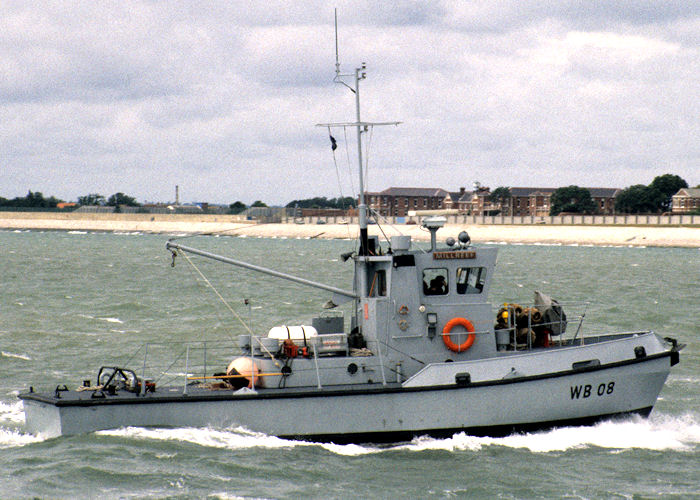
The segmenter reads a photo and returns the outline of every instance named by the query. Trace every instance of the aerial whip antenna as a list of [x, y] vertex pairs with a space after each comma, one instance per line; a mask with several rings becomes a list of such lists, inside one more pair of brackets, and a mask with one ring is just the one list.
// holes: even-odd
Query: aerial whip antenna
[[338, 42], [338, 29], [337, 12], [337, 8], [334, 9], [335, 25], [335, 48], [336, 64], [335, 62], [336, 70], [336, 76], [333, 82], [340, 83], [346, 87], [354, 93], [356, 93], [355, 89], [344, 81], [342, 80], [342, 76], [352, 76], [350, 75], [341, 75], [340, 70]]
[[336, 76], [339, 76], [340, 71], [340, 67], [338, 51], [338, 33], [337, 12], [337, 8], [334, 9], [335, 21], [335, 44], [336, 66]]

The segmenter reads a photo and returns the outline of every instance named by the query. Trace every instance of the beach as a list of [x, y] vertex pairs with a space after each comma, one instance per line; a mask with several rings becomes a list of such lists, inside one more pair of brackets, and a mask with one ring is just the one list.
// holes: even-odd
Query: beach
[[[176, 214], [108, 214], [21, 212], [0, 212], [0, 230], [46, 230], [162, 233], [166, 234], [193, 233], [217, 234], [236, 236], [340, 239], [356, 237], [358, 230], [356, 225], [342, 224], [260, 224], [232, 215]], [[686, 247], [700, 249], [700, 228], [691, 226], [611, 225], [552, 225], [546, 224], [524, 225], [446, 224], [439, 234], [440, 238], [455, 237], [462, 231], [467, 231], [474, 243], [496, 242], [501, 243], [624, 246]], [[430, 234], [418, 225], [399, 224], [369, 225], [369, 234], [390, 237], [396, 235], [410, 235], [415, 241], [429, 241]]]

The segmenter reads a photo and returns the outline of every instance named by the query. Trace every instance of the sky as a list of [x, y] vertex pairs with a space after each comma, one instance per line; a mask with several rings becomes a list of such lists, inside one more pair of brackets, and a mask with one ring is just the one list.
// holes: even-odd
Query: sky
[[455, 2], [364, 1], [166, 2], [114, 2], [3, 2], [0, 24], [0, 196], [10, 199], [36, 190], [71, 202], [86, 194], [123, 192], [142, 202], [173, 202], [178, 184], [181, 202], [246, 203], [261, 200], [270, 205], [318, 196], [355, 196], [358, 191], [354, 129], [332, 131], [339, 147], [332, 153], [327, 129], [315, 124], [355, 121], [354, 93], [335, 82], [334, 6], [338, 8], [340, 72], [351, 73], [365, 61], [367, 78], [360, 83], [363, 121], [401, 121], [399, 126], [374, 127], [363, 137], [367, 162], [366, 189], [377, 192], [390, 187], [439, 187], [453, 192], [472, 185], [523, 187], [620, 187], [650, 183], [657, 174], [676, 173], [693, 186], [700, 184], [700, 2], [633, 0], [586, 2], [564, 0]]

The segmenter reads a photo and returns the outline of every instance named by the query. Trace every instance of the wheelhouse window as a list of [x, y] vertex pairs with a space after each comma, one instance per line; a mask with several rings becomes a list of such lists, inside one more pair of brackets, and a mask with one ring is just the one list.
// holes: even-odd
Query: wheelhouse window
[[461, 267], [457, 269], [456, 281], [457, 294], [480, 294], [483, 290], [486, 278], [486, 267]]
[[449, 293], [448, 272], [446, 268], [430, 268], [423, 270], [423, 289], [425, 295], [445, 295]]
[[370, 287], [368, 295], [372, 297], [382, 296], [386, 296], [387, 287], [386, 286], [386, 270], [377, 270], [374, 274]]

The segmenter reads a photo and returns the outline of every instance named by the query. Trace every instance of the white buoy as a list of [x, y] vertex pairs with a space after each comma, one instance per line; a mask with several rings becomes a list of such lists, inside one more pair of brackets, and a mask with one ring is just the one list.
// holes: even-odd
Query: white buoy
[[[237, 357], [227, 366], [227, 375], [241, 375], [244, 379], [248, 381], [248, 388], [252, 388], [251, 380], [254, 373], [255, 385], [257, 387], [263, 387], [263, 379], [260, 375], [260, 368], [248, 357]], [[232, 384], [236, 386], [236, 379], [230, 379]]]

